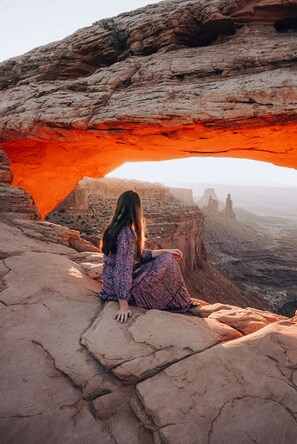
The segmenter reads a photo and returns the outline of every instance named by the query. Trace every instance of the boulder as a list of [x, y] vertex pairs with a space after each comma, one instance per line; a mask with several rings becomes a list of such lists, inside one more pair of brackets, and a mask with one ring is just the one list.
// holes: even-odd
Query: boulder
[[206, 306], [200, 306], [195, 309], [196, 314], [209, 319], [215, 319], [231, 326], [244, 334], [248, 334], [258, 330], [271, 323], [287, 319], [287, 317], [270, 312], [271, 311], [258, 310], [252, 307], [242, 308], [225, 304], [215, 303], [217, 304], [209, 304]]
[[218, 343], [240, 337], [241, 333], [230, 327], [215, 320], [201, 319], [195, 317], [155, 310], [133, 309], [133, 316], [129, 319], [127, 324], [116, 325], [114, 317], [118, 309], [118, 302], [108, 302], [99, 316], [91, 327], [82, 335], [82, 342], [93, 356], [106, 368], [111, 369], [112, 373], [120, 379], [127, 382], [134, 382], [148, 377], [186, 356], [200, 352]]
[[297, 393], [296, 389], [297, 349], [297, 325], [289, 321], [278, 321], [252, 334], [221, 344], [177, 362], [153, 377], [137, 384], [137, 393], [146, 411], [155, 425], [160, 441], [172, 444], [203, 444], [207, 442], [211, 444], [242, 444], [253, 442], [277, 444], [282, 443], [291, 444], [295, 443], [297, 430], [296, 415]]

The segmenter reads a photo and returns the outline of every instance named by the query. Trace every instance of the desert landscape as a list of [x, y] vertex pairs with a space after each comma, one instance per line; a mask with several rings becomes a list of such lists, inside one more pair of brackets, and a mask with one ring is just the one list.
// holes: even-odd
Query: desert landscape
[[[201, 197], [196, 199], [196, 203], [201, 205], [205, 217], [204, 228], [205, 234], [204, 238], [209, 261], [234, 282], [242, 285], [251, 292], [256, 294], [261, 298], [265, 298], [271, 303], [273, 311], [281, 314], [292, 315], [297, 308], [297, 235], [297, 222], [296, 189], [283, 190], [266, 187], [262, 192], [262, 199], [263, 205], [261, 209], [261, 188], [250, 189], [250, 196], [257, 195], [255, 210], [258, 214], [251, 212], [252, 204], [248, 200], [243, 191], [240, 195], [241, 190], [238, 186], [237, 191], [238, 201], [242, 206], [232, 207], [234, 212], [227, 217], [218, 208], [223, 208], [223, 202], [220, 202], [214, 188], [207, 189]], [[210, 196], [217, 204], [214, 212], [210, 204], [204, 205]], [[280, 195], [287, 198], [280, 199]], [[283, 205], [278, 205], [280, 200]]]
[[[80, 231], [82, 237], [98, 246], [100, 238], [114, 211], [116, 200], [120, 193], [127, 189], [133, 189], [139, 192], [142, 197], [147, 225], [147, 246], [151, 249], [176, 247], [181, 249], [184, 254], [181, 266], [186, 282], [194, 297], [202, 298], [209, 302], [232, 303], [243, 307], [247, 305], [257, 308], [267, 309], [292, 317], [297, 309], [297, 212], [294, 190], [280, 189], [278, 195], [275, 188], [262, 190], [263, 197], [261, 201], [261, 188], [252, 189], [237, 187], [236, 199], [242, 207], [234, 206], [231, 193], [227, 193], [225, 201], [218, 198], [214, 188], [206, 188], [202, 196], [193, 196], [193, 190], [199, 189], [199, 184], [187, 184], [192, 188], [167, 187], [161, 184], [112, 178], [100, 179], [84, 178], [70, 194], [54, 209], [46, 216], [46, 220], [68, 226], [69, 228]], [[249, 190], [251, 197], [257, 195], [255, 208], [260, 214], [250, 212], [251, 205], [246, 194]], [[222, 186], [221, 194], [228, 190], [228, 186]], [[277, 204], [281, 200], [283, 205], [279, 208]], [[215, 272], [215, 280], [209, 278]]]

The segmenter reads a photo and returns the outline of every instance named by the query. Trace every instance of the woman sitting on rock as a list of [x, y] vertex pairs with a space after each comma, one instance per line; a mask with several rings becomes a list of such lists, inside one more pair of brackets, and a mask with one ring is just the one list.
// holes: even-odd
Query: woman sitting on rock
[[119, 300], [120, 308], [114, 319], [125, 323], [132, 312], [128, 304], [148, 309], [157, 309], [178, 312], [185, 312], [197, 306], [192, 300], [185, 285], [177, 260], [181, 259], [183, 253], [178, 249], [169, 249], [155, 250], [143, 249], [144, 241], [144, 221], [140, 196], [135, 192], [131, 190], [123, 192], [119, 197], [114, 215], [104, 232], [100, 244], [101, 251], [104, 253], [102, 278], [104, 283], [99, 295], [102, 300]]

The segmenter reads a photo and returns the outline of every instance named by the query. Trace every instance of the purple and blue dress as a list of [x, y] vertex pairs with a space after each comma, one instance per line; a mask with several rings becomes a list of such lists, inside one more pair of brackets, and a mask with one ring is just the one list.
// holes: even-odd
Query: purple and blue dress
[[99, 294], [100, 298], [105, 301], [116, 300], [122, 299], [127, 301], [131, 305], [148, 309], [155, 309], [166, 310], [176, 312], [185, 312], [189, 310], [192, 302], [190, 295], [187, 289], [178, 264], [172, 253], [164, 253], [156, 258], [152, 258], [152, 250], [146, 249], [142, 249], [142, 255], [139, 261], [136, 261], [137, 245], [136, 233], [128, 226], [126, 226], [121, 229], [117, 239], [117, 248], [115, 254], [111, 253], [103, 256], [103, 270], [102, 275], [103, 287]]

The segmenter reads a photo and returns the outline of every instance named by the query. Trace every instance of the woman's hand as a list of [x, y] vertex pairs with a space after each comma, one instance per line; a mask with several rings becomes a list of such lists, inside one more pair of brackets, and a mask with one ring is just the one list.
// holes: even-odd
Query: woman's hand
[[178, 249], [167, 249], [166, 251], [169, 253], [173, 254], [176, 260], [180, 260], [182, 257], [182, 251]]
[[124, 300], [119, 300], [120, 305], [120, 309], [116, 315], [114, 316], [116, 317], [113, 318], [122, 323], [127, 322], [128, 318], [132, 316], [132, 311], [129, 307], [128, 302]]

